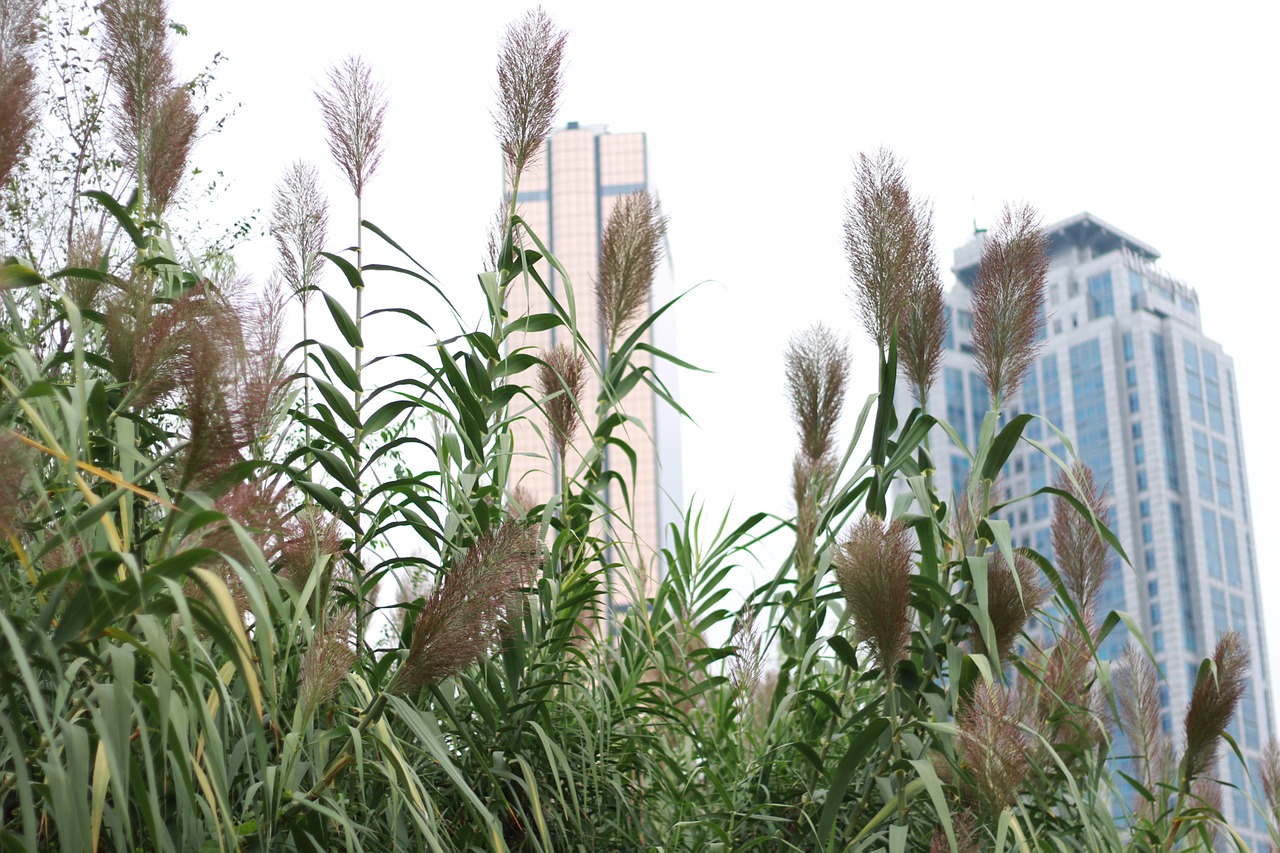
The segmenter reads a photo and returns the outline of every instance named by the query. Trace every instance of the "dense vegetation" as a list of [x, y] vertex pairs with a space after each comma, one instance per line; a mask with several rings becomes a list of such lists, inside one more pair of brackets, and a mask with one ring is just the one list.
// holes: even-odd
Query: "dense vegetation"
[[[1245, 649], [1228, 633], [1202, 667], [1177, 750], [1159, 726], [1159, 677], [1137, 632], [1121, 662], [1098, 660], [1101, 638], [1133, 627], [1095, 603], [1110, 548], [1107, 505], [1086, 468], [1056, 455], [1054, 558], [1012, 545], [995, 481], [1033, 416], [1001, 413], [1033, 357], [1046, 258], [1034, 211], [1010, 208], [988, 240], [975, 293], [975, 350], [992, 395], [963, 495], [937, 495], [931, 479], [930, 435], [963, 441], [926, 406], [946, 329], [929, 216], [886, 151], [859, 158], [844, 227], [858, 314], [879, 351], [878, 391], [858, 413], [847, 445], [836, 439], [850, 365], [839, 337], [819, 325], [796, 335], [784, 358], [796, 433], [793, 518], [752, 517], [736, 529], [710, 529], [692, 512], [657, 556], [661, 575], [644, 605], [610, 613], [604, 584], [644, 569], [612, 536], [629, 514], [605, 498], [631, 488], [623, 401], [642, 382], [672, 406], [644, 332], [674, 304], [648, 307], [666, 219], [646, 194], [617, 205], [604, 236], [599, 287], [606, 351], [581, 338], [572, 301], [557, 301], [543, 277], [557, 263], [518, 214], [519, 181], [553, 126], [565, 38], [539, 10], [510, 26], [498, 62], [497, 128], [512, 190], [493, 234], [491, 267], [477, 277], [489, 312], [485, 328], [460, 328], [445, 286], [360, 211], [354, 251], [329, 253], [327, 206], [307, 163], [285, 173], [271, 211], [281, 261], [270, 286], [237, 280], [223, 240], [196, 240], [199, 196], [183, 189], [208, 77], [177, 80], [162, 0], [120, 0], [41, 11], [31, 0], [0, 0], [0, 183], [4, 190], [0, 336], [0, 838], [4, 849], [859, 850], [1186, 850], [1240, 842], [1218, 810], [1219, 783], [1209, 777], [1243, 686]], [[354, 57], [334, 67], [319, 99], [334, 156], [359, 204], [379, 162], [384, 101], [372, 70]], [[437, 345], [366, 355], [365, 340], [385, 317], [364, 310], [363, 289], [406, 278], [435, 292], [434, 313], [394, 312]], [[547, 500], [533, 499], [509, 478], [513, 422], [536, 420], [559, 484]], [[725, 576], [764, 535], [795, 543], [774, 577], [731, 611]], [[525, 287], [547, 292], [551, 314], [509, 316], [507, 294]], [[565, 344], [535, 353], [509, 345], [515, 333], [556, 328]], [[1272, 751], [1261, 781], [1271, 825], [1280, 799], [1280, 758]], [[283, 317], [292, 302], [303, 311], [303, 340], [285, 349]], [[337, 330], [332, 341], [307, 337], [316, 310]], [[893, 406], [900, 377], [920, 404], [903, 413]], [[320, 265], [338, 271], [343, 287], [318, 288]], [[402, 261], [368, 263], [366, 240]], [[588, 375], [598, 378], [597, 399], [581, 399]]]

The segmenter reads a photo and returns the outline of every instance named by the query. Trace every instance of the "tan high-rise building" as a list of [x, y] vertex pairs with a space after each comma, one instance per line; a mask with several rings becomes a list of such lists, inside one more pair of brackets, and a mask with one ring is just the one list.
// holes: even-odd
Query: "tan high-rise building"
[[[561, 264], [567, 277], [541, 263], [540, 272], [559, 302], [566, 304], [571, 290], [580, 333], [598, 361], [606, 355], [596, 296], [600, 238], [614, 204], [623, 196], [649, 189], [646, 138], [643, 133], [609, 133], [604, 126], [584, 126], [573, 122], [552, 134], [538, 160], [522, 177], [518, 193], [518, 211]], [[624, 425], [623, 436], [635, 453], [634, 482], [630, 458], [615, 448], [608, 449], [604, 465], [627, 480], [633, 526], [629, 523], [622, 489], [612, 484], [608, 499], [614, 515], [602, 521], [626, 555], [621, 561], [643, 571], [647, 590], [662, 571], [656, 552], [665, 542], [664, 528], [678, 517], [681, 501], [678, 420], [668, 405], [662, 404], [647, 385], [640, 383], [623, 402], [627, 415], [640, 422]], [[515, 450], [509, 482], [525, 486], [541, 502], [551, 497], [558, 474], [548, 446], [546, 424], [536, 411], [514, 426]], [[592, 374], [583, 393], [582, 408], [587, 419], [567, 457], [570, 473], [581, 463], [594, 429], [599, 383]], [[511, 318], [551, 311], [547, 297], [534, 283], [527, 288], [517, 283], [507, 298]], [[511, 350], [529, 346], [532, 352], [568, 339], [566, 329], [513, 335], [507, 342]], [[626, 607], [634, 598], [631, 579], [614, 572], [609, 579], [613, 606]], [[671, 297], [672, 283], [669, 264], [661, 264], [649, 308], [660, 306]], [[669, 352], [673, 335], [669, 322], [659, 322], [645, 338]], [[662, 363], [653, 366], [674, 394], [675, 378]], [[635, 357], [649, 359], [648, 353], [638, 352]]]

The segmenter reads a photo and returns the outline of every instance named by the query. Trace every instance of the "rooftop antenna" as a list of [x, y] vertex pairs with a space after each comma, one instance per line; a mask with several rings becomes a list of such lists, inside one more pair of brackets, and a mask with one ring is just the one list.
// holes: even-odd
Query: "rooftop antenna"
[[976, 194], [971, 194], [971, 206], [972, 210], [973, 232], [975, 236], [986, 233], [987, 229], [978, 227], [976, 215]]

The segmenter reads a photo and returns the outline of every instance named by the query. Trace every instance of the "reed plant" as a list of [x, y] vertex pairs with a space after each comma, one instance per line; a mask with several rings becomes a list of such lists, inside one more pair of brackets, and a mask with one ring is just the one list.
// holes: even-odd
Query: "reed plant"
[[[927, 406], [946, 330], [929, 213], [890, 151], [859, 157], [844, 224], [854, 306], [877, 351], [876, 389], [839, 439], [852, 365], [840, 335], [819, 325], [796, 335], [784, 357], [796, 434], [793, 517], [754, 514], [734, 528], [692, 506], [652, 556], [623, 545], [636, 473], [607, 461], [631, 456], [625, 398], [641, 382], [678, 409], [652, 360], [678, 361], [643, 338], [675, 301], [649, 309], [667, 219], [648, 193], [622, 199], [605, 229], [598, 286], [605, 353], [581, 338], [574, 303], [546, 277], [566, 272], [519, 212], [519, 178], [543, 149], [555, 116], [568, 37], [539, 9], [510, 26], [498, 56], [495, 124], [511, 190], [493, 228], [489, 268], [477, 277], [488, 311], [479, 328], [462, 324], [444, 283], [366, 216], [362, 195], [382, 153], [385, 102], [372, 68], [354, 57], [336, 65], [319, 100], [334, 156], [358, 203], [355, 252], [326, 252], [327, 204], [308, 165], [289, 167], [273, 202], [271, 232], [281, 251], [275, 286], [254, 286], [174, 240], [174, 214], [197, 129], [170, 54], [167, 12], [162, 0], [107, 0], [86, 30], [103, 57], [103, 120], [83, 126], [115, 141], [119, 186], [90, 187], [50, 237], [26, 216], [35, 72], [31, 5], [0, 0], [0, 65], [6, 68], [0, 155], [12, 238], [0, 274], [0, 842], [5, 849], [316, 850], [1188, 850], [1241, 842], [1223, 817], [1214, 769], [1244, 685], [1246, 649], [1228, 633], [1203, 665], [1176, 745], [1158, 727], [1159, 678], [1137, 633], [1120, 663], [1098, 659], [1099, 643], [1133, 623], [1098, 603], [1103, 568], [1119, 549], [1104, 496], [1071, 451], [1057, 458], [1053, 554], [1014, 547], [996, 482], [1034, 415], [1001, 412], [1034, 357], [1045, 247], [1033, 210], [1013, 207], [989, 237], [975, 294], [975, 339], [992, 405], [972, 446]], [[514, 425], [535, 420], [558, 483], [535, 498], [510, 478]], [[767, 536], [794, 544], [768, 581], [739, 597], [726, 581]], [[944, 436], [969, 455], [971, 475], [957, 495], [936, 494], [929, 436]], [[364, 290], [410, 280], [432, 293], [430, 309], [365, 310]], [[335, 338], [282, 342], [282, 314], [292, 299], [332, 321]], [[436, 343], [401, 352], [375, 351], [376, 329], [394, 317]], [[609, 577], [648, 570], [660, 566], [635, 607], [613, 613]], [[1279, 839], [1275, 748], [1262, 769], [1260, 807]], [[546, 294], [549, 312], [513, 317], [507, 296], [517, 286]], [[550, 349], [519, 348], [517, 333], [555, 329], [562, 343]], [[900, 372], [919, 403], [904, 412], [894, 401]], [[1116, 755], [1117, 731], [1137, 755]], [[566, 452], [580, 434], [590, 450]]]

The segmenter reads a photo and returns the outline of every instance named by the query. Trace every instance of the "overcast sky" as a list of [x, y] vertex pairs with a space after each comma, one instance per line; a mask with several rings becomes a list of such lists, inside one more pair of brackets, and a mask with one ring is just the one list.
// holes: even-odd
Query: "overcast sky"
[[[1280, 516], [1280, 442], [1273, 438], [1280, 413], [1276, 238], [1280, 172], [1276, 127], [1280, 65], [1277, 6], [1255, 2], [1189, 6], [1167, 3], [731, 3], [654, 0], [626, 3], [547, 2], [544, 7], [569, 34], [567, 80], [559, 118], [648, 133], [651, 172], [668, 214], [677, 285], [698, 287], [678, 313], [679, 355], [714, 372], [682, 378], [682, 397], [697, 423], [684, 429], [685, 495], [706, 501], [708, 515], [763, 509], [787, 513], [793, 436], [783, 406], [781, 354], [789, 334], [819, 319], [849, 334], [854, 347], [853, 411], [874, 388], [874, 358], [850, 309], [841, 239], [842, 207], [853, 155], [886, 144], [905, 160], [914, 191], [933, 201], [941, 266], [949, 271], [953, 249], [993, 219], [1005, 200], [1029, 200], [1049, 223], [1086, 210], [1159, 249], [1163, 267], [1199, 290], [1205, 329], [1235, 358], [1265, 612], [1280, 613], [1280, 546], [1271, 526]], [[327, 154], [312, 93], [329, 65], [350, 53], [362, 55], [385, 83], [390, 97], [383, 168], [366, 191], [365, 216], [399, 239], [465, 304], [474, 292], [490, 215], [501, 188], [501, 163], [491, 131], [496, 52], [504, 27], [529, 7], [514, 2], [268, 2], [172, 0], [171, 14], [192, 33], [179, 43], [181, 71], [189, 76], [217, 51], [228, 57], [216, 76], [228, 103], [241, 105], [224, 132], [202, 141], [195, 160], [205, 170], [225, 170], [229, 183], [216, 208], [221, 219], [265, 213], [279, 173], [296, 157], [320, 165], [332, 198], [334, 244], [350, 245], [354, 206]], [[256, 239], [238, 252], [242, 271], [264, 280], [274, 259], [267, 240]], [[417, 298], [406, 283], [387, 282], [377, 301], [404, 302]], [[1273, 616], [1269, 634], [1273, 672], [1280, 661], [1280, 621]]]

